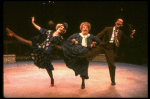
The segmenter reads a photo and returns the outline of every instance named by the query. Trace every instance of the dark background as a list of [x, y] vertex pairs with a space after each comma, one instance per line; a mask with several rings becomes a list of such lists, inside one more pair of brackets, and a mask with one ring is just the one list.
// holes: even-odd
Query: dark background
[[[39, 33], [41, 33], [32, 25], [31, 21], [31, 17], [34, 16], [35, 18], [35, 23], [42, 27], [46, 29], [55, 29], [55, 25], [59, 22], [67, 22], [68, 24], [68, 28], [67, 32], [64, 36], [64, 38], [66, 38], [75, 33], [80, 32], [79, 25], [80, 27], [81, 22], [87, 21], [92, 24], [91, 25], [91, 29], [90, 33], [95, 35], [102, 31], [106, 26], [113, 26], [117, 19], [118, 18], [123, 18], [124, 20], [124, 27], [125, 27], [127, 23], [132, 24], [136, 30], [136, 32], [134, 36], [134, 40], [128, 45], [123, 42], [122, 43], [118, 52], [118, 57], [115, 61], [137, 64], [144, 64], [148, 62], [148, 1], [49, 1], [4, 1], [3, 4], [3, 10], [2, 8], [3, 14], [2, 13], [3, 19], [3, 41], [8, 40], [12, 40], [11, 38], [6, 35], [5, 28], [7, 27], [9, 28], [17, 34], [22, 37], [26, 39], [30, 39]], [[9, 44], [8, 47], [8, 53], [11, 54], [13, 53], [18, 54], [18, 46], [15, 44]], [[20, 47], [22, 54], [26, 53], [27, 48], [23, 45], [20, 46]], [[5, 46], [3, 43], [3, 54], [7, 53], [6, 52]], [[49, 25], [48, 23], [51, 19], [54, 23], [54, 25]], [[128, 33], [124, 32], [124, 34], [128, 35]]]

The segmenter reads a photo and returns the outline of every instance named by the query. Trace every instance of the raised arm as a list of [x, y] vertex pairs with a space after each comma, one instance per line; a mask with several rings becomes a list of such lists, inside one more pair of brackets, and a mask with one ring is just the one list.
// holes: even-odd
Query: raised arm
[[136, 30], [134, 29], [133, 29], [129, 37], [128, 37], [123, 34], [124, 37], [128, 39], [131, 38], [133, 38], [133, 34], [134, 35]]
[[41, 27], [34, 23], [34, 19], [35, 21], [34, 17], [35, 16], [31, 17], [32, 19], [32, 23], [40, 32]]

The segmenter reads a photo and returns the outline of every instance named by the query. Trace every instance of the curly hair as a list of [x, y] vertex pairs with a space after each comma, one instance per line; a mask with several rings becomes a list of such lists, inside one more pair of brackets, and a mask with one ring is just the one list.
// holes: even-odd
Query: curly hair
[[[59, 23], [56, 25], [56, 29], [57, 31], [59, 27], [64, 26], [65, 25]], [[66, 33], [66, 29], [65, 28], [64, 33]]]
[[85, 25], [87, 26], [89, 31], [91, 30], [91, 24], [88, 22], [82, 22], [80, 25], [80, 30], [82, 30], [84, 24]]

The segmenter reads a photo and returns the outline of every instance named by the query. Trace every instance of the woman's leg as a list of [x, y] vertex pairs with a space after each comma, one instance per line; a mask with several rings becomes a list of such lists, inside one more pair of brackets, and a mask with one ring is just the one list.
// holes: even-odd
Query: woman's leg
[[7, 35], [11, 37], [13, 37], [19, 42], [25, 45], [32, 47], [32, 41], [23, 39], [24, 38], [20, 37], [14, 33], [14, 32], [7, 28], [6, 29]]
[[82, 76], [82, 82], [81, 89], [84, 89], [85, 87], [85, 80]]
[[52, 70], [46, 69], [49, 75], [51, 80], [51, 84], [50, 87], [53, 87], [54, 86], [54, 82]]

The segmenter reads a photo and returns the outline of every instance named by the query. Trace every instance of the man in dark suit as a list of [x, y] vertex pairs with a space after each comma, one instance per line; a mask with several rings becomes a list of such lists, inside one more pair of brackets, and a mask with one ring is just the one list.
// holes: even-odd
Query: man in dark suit
[[[97, 34], [97, 36], [101, 41], [98, 46], [98, 47], [93, 48], [84, 56], [79, 57], [80, 60], [86, 62], [91, 60], [101, 53], [102, 52], [104, 52], [106, 57], [109, 69], [109, 70], [111, 81], [112, 82], [111, 85], [115, 85], [116, 84], [115, 81], [115, 72], [116, 66], [114, 65], [114, 61], [117, 54], [117, 50], [119, 46], [119, 41], [120, 41], [122, 36], [125, 36], [128, 40], [132, 39], [135, 32], [135, 31], [134, 29], [129, 37], [126, 37], [120, 29], [123, 25], [123, 19], [119, 19], [115, 22], [115, 26], [113, 27], [106, 27], [104, 30]], [[115, 35], [116, 33], [116, 37]]]

